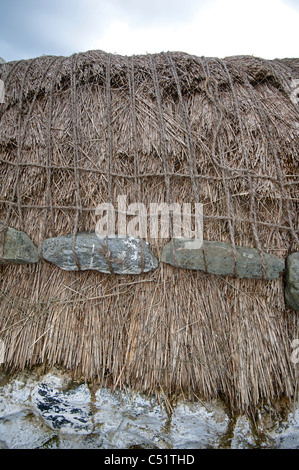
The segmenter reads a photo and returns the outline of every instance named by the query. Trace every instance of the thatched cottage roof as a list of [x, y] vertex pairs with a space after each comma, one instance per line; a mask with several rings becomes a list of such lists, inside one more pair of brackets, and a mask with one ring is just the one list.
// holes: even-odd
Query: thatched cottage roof
[[[299, 247], [298, 206], [298, 105], [290, 97], [299, 73], [299, 59], [265, 60], [249, 56], [228, 57], [224, 59], [197, 57], [179, 52], [127, 57], [93, 51], [66, 57], [47, 56], [0, 65], [0, 77], [5, 85], [5, 103], [0, 105], [0, 221], [27, 233], [37, 246], [46, 238], [94, 229], [96, 222], [95, 207], [102, 202], [115, 202], [118, 194], [126, 194], [129, 202], [203, 202], [205, 239], [253, 247], [284, 258]], [[283, 277], [273, 281], [236, 279], [176, 268], [162, 263], [156, 271], [138, 276], [119, 276], [90, 272], [65, 272], [43, 261], [33, 266], [1, 266], [0, 332], [7, 345], [5, 368], [23, 368], [42, 363], [66, 367], [77, 375], [116, 387], [125, 385], [151, 393], [161, 392], [168, 396], [179, 391], [207, 398], [224, 397], [232, 407], [243, 410], [282, 396], [293, 398], [296, 390], [296, 371], [290, 360], [292, 340], [298, 336], [295, 312], [284, 304]], [[148, 240], [157, 258], [165, 240]]]

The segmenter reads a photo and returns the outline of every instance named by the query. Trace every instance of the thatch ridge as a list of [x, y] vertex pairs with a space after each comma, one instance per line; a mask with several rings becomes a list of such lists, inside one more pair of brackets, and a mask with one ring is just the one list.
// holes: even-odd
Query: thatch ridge
[[[126, 57], [95, 50], [66, 57], [44, 57], [0, 65], [0, 77], [5, 83], [5, 103], [0, 106], [1, 125], [0, 136], [0, 221], [25, 232], [39, 245], [45, 238], [94, 229], [96, 223], [95, 208], [100, 202], [116, 202], [117, 195], [126, 193], [129, 202], [202, 202], [204, 206], [204, 238], [252, 247], [273, 253], [282, 258], [298, 248], [298, 107], [289, 99], [293, 79], [299, 79], [299, 59], [265, 60], [249, 56], [229, 57], [225, 59], [198, 57], [179, 52]], [[42, 362], [61, 365], [90, 380], [96, 378], [102, 385], [127, 386], [152, 393], [163, 391], [166, 395], [182, 391], [207, 398], [224, 396], [233, 409], [244, 410], [283, 395], [293, 400], [296, 389], [296, 370], [290, 360], [292, 339], [298, 337], [296, 313], [284, 305], [283, 278], [271, 282], [223, 278], [161, 265], [156, 272], [138, 277], [64, 272], [44, 261], [35, 266], [1, 266], [0, 334], [7, 344], [5, 368], [29, 367]], [[149, 240], [157, 257], [165, 240]]]

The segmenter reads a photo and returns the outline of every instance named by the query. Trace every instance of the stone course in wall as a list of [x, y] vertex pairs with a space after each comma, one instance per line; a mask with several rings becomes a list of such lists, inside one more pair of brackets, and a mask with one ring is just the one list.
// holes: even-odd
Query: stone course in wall
[[92, 386], [86, 383], [73, 382], [69, 373], [53, 369], [46, 374], [39, 374], [38, 370], [19, 374], [12, 377], [10, 374], [0, 373], [0, 449], [96, 449], [188, 449], [192, 455], [192, 449], [224, 448], [239, 449], [267, 448], [280, 449], [293, 448], [298, 450], [299, 424], [299, 414], [297, 408], [284, 417], [273, 420], [271, 411], [262, 410], [255, 418], [254, 424], [244, 415], [233, 418], [220, 400], [191, 402], [185, 399], [178, 399], [171, 412], [167, 411], [163, 397], [158, 402], [155, 398], [131, 393], [125, 390], [112, 392], [108, 389]]

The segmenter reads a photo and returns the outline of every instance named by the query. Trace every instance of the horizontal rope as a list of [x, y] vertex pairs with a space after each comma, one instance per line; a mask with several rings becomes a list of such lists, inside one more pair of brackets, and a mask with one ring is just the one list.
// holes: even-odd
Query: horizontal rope
[[[64, 210], [77, 211], [81, 209], [86, 212], [93, 212], [97, 209], [94, 207], [88, 207], [66, 206], [57, 206], [53, 205], [50, 207], [54, 210]], [[291, 227], [284, 226], [278, 225], [274, 223], [260, 221], [256, 221], [257, 224], [274, 228], [287, 231], [291, 230]], [[21, 204], [21, 208], [43, 210], [51, 208], [47, 205], [33, 205]], [[221, 216], [209, 215], [203, 214], [203, 218], [210, 220], [231, 220], [231, 217], [225, 216]], [[254, 221], [248, 218], [247, 219], [237, 218], [233, 218], [237, 222], [247, 223], [250, 224], [254, 223]], [[13, 202], [2, 200], [0, 198], [0, 203], [16, 206], [18, 206], [18, 202]], [[299, 229], [294, 231], [299, 234]], [[116, 208], [115, 207], [115, 212], [118, 212]], [[191, 217], [195, 217], [195, 216], [191, 214]]]
[[[14, 166], [27, 167], [34, 167], [44, 169], [64, 170], [69, 171], [73, 171], [77, 170], [81, 172], [89, 172], [103, 175], [107, 176], [107, 172], [99, 169], [87, 168], [82, 167], [64, 166], [55, 165], [49, 166], [37, 163], [30, 162], [26, 163], [19, 163], [21, 164], [4, 159], [0, 159], [0, 163], [3, 163]], [[165, 173], [149, 173], [127, 174], [123, 173], [111, 172], [111, 175], [115, 177], [130, 179], [141, 178], [145, 178], [160, 177], [164, 179]], [[251, 177], [253, 178], [269, 180], [280, 185], [279, 179], [268, 175], [258, 175], [254, 173], [251, 173]], [[194, 178], [205, 179], [209, 179], [218, 181], [222, 181], [224, 179], [222, 177], [212, 176], [213, 175], [194, 174]], [[181, 173], [174, 172], [170, 172], [166, 175], [175, 178], [189, 178], [190, 180], [190, 175]], [[284, 186], [295, 185], [299, 184], [299, 178], [298, 181], [292, 182], [288, 182], [284, 183]], [[228, 180], [239, 179], [241, 175], [237, 175], [233, 176], [228, 176], [226, 179]], [[298, 175], [285, 175], [285, 178], [298, 178]], [[244, 172], [244, 170], [236, 170], [234, 171], [240, 171]]]

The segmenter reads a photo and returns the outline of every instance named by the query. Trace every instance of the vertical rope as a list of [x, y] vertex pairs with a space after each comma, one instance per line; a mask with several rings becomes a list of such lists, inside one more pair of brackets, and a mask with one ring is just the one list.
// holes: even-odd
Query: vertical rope
[[112, 123], [111, 106], [111, 54], [108, 54], [107, 58], [105, 82], [106, 86], [106, 102], [107, 120], [108, 142], [108, 170], [107, 174], [108, 184], [108, 195], [109, 203], [113, 203], [112, 184], [112, 170], [113, 148]]
[[81, 268], [75, 249], [76, 237], [78, 230], [79, 218], [82, 214], [82, 207], [80, 191], [80, 185], [78, 165], [79, 158], [78, 139], [78, 132], [77, 130], [78, 126], [77, 103], [77, 91], [76, 87], [75, 66], [74, 61], [75, 63], [76, 53], [71, 58], [71, 101], [72, 123], [73, 134], [74, 148], [74, 173], [76, 192], [76, 212], [75, 216], [73, 233], [72, 244], [73, 255], [78, 269], [79, 271]]
[[4, 253], [5, 236], [8, 228], [6, 225], [0, 222], [0, 258], [2, 258]]
[[[129, 62], [129, 58], [127, 58], [128, 79], [129, 87], [131, 112], [132, 128], [133, 153], [134, 155], [134, 177], [135, 184], [137, 188], [137, 192], [138, 202], [141, 202], [141, 182], [139, 172], [139, 163], [137, 147], [137, 133], [136, 110], [135, 83], [134, 72], [134, 56], [132, 56]], [[144, 247], [143, 240], [140, 240], [141, 264], [141, 273], [144, 272]]]
[[235, 279], [237, 276], [237, 254], [235, 240], [235, 222], [234, 211], [228, 184], [227, 179], [227, 174], [225, 166], [223, 146], [219, 135], [219, 131], [222, 124], [223, 118], [223, 110], [218, 98], [218, 94], [217, 83], [216, 84], [216, 98], [215, 103], [218, 109], [219, 113], [219, 123], [217, 127], [217, 131], [213, 137], [212, 150], [212, 154], [215, 161], [216, 157], [216, 146], [218, 147], [221, 163], [221, 172], [222, 180], [225, 192], [226, 201], [226, 205], [228, 213], [228, 223], [231, 243], [233, 248], [234, 270], [233, 275]]
[[[43, 221], [41, 233], [41, 243], [45, 238], [45, 236], [49, 210], [53, 221], [53, 207], [51, 189], [52, 155], [52, 130], [51, 132], [53, 113], [53, 98], [57, 75], [62, 63], [67, 59], [56, 57], [56, 66], [52, 74], [52, 78], [50, 91], [49, 98], [49, 110], [47, 126], [47, 134], [46, 138], [47, 142], [46, 170], [46, 184], [45, 197], [46, 205], [44, 221]], [[40, 257], [42, 257], [42, 244], [40, 244]]]
[[[237, 254], [235, 240], [234, 213], [227, 181], [226, 166], [225, 168], [221, 141], [219, 134], [223, 119], [223, 111], [222, 106], [219, 100], [217, 82], [214, 78], [206, 74], [210, 72], [209, 66], [207, 59], [203, 58], [201, 62], [202, 67], [206, 76], [205, 87], [206, 94], [216, 107], [218, 114], [217, 124], [213, 136], [211, 152], [212, 159], [216, 164], [216, 148], [217, 144], [221, 159], [221, 165], [217, 165], [221, 170], [221, 175], [226, 198], [226, 205], [228, 213], [228, 222], [230, 238], [233, 250], [233, 255], [234, 265], [233, 276], [237, 278]], [[211, 81], [213, 81], [215, 85], [215, 91], [212, 93], [208, 86]]]
[[141, 202], [141, 183], [139, 173], [139, 163], [137, 147], [137, 131], [136, 108], [135, 84], [134, 73], [134, 56], [132, 56], [129, 62], [129, 58], [127, 58], [128, 78], [130, 98], [131, 115], [132, 123], [132, 139], [133, 143], [134, 165], [134, 169], [135, 183], [137, 187], [137, 191], [138, 201]]
[[[188, 148], [187, 156], [189, 164], [190, 174], [192, 184], [192, 188], [194, 200], [198, 203], [200, 202], [199, 193], [198, 170], [197, 172], [196, 156], [191, 127], [187, 112], [186, 105], [183, 99], [181, 87], [175, 64], [169, 52], [163, 55], [165, 55], [171, 68], [172, 72], [175, 82], [179, 99], [184, 125], [187, 142], [187, 150]], [[208, 268], [205, 249], [204, 248], [204, 242], [202, 246], [202, 251], [205, 268], [205, 271], [208, 272]]]
[[[14, 202], [15, 197], [17, 193], [18, 210], [19, 214], [20, 222], [22, 222], [22, 213], [20, 205], [20, 195], [18, 187], [19, 187], [20, 167], [21, 160], [22, 142], [21, 133], [23, 110], [23, 94], [25, 81], [29, 70], [34, 60], [30, 60], [27, 65], [24, 73], [22, 79], [19, 97], [18, 110], [17, 136], [17, 161], [15, 182], [12, 194], [12, 198], [11, 202]], [[6, 225], [8, 225], [12, 210], [12, 204], [10, 204], [8, 210], [6, 217]]]
[[299, 244], [299, 239], [296, 233], [291, 214], [289, 202], [286, 196], [286, 191], [289, 191], [288, 187], [286, 186], [279, 158], [277, 154], [277, 150], [273, 143], [273, 137], [271, 133], [271, 125], [270, 121], [268, 117], [259, 103], [259, 99], [254, 92], [253, 85], [249, 82], [248, 78], [244, 73], [243, 77], [244, 79], [251, 97], [257, 106], [257, 111], [264, 124], [264, 129], [267, 134], [268, 138], [269, 147], [271, 148], [272, 153], [278, 178], [278, 182], [280, 187], [281, 193], [281, 202], [284, 200], [291, 234], [295, 242]]
[[[19, 220], [22, 225], [23, 217], [21, 205], [21, 197], [19, 181], [20, 177], [21, 156], [24, 142], [26, 134], [27, 126], [30, 120], [36, 99], [42, 83], [51, 65], [55, 59], [52, 60], [45, 69], [43, 74], [41, 76], [33, 98], [30, 105], [28, 112], [24, 120], [23, 133], [22, 132], [23, 103], [24, 87], [26, 78], [29, 70], [31, 66], [38, 58], [32, 60], [28, 63], [22, 78], [18, 108], [19, 107], [18, 123], [17, 127], [18, 131], [17, 142], [17, 154], [16, 177], [13, 191], [12, 202], [17, 196], [17, 204]], [[6, 223], [8, 223], [11, 213], [13, 204], [10, 203], [6, 218]]]
[[220, 58], [219, 61], [223, 67], [227, 75], [232, 93], [235, 109], [237, 116], [239, 127], [241, 139], [242, 151], [245, 161], [246, 168], [248, 169], [248, 174], [250, 193], [250, 210], [252, 221], [253, 219], [252, 228], [253, 234], [260, 257], [261, 263], [262, 273], [262, 277], [265, 278], [266, 272], [266, 267], [261, 244], [258, 234], [257, 220], [255, 199], [256, 183], [252, 178], [249, 169], [249, 163], [248, 154], [245, 142], [243, 127], [238, 99], [235, 90], [231, 75], [229, 71], [225, 62]]
[[[172, 201], [170, 187], [170, 178], [168, 161], [167, 156], [166, 133], [165, 129], [160, 90], [155, 61], [154, 60], [153, 55], [150, 55], [150, 62], [151, 68], [152, 78], [154, 85], [155, 94], [158, 110], [159, 125], [160, 129], [161, 149], [161, 157], [163, 165], [164, 180], [165, 184], [166, 192], [166, 201], [169, 206]], [[174, 259], [175, 265], [178, 266], [175, 250], [173, 236], [173, 226], [172, 221], [173, 217], [170, 217], [170, 234], [172, 247], [172, 251]]]
[[166, 135], [162, 108], [161, 97], [158, 79], [155, 61], [152, 55], [150, 55], [150, 60], [152, 76], [153, 81], [154, 85], [155, 95], [158, 109], [159, 125], [160, 129], [161, 145], [161, 157], [163, 165], [163, 169], [165, 185], [166, 189], [166, 201], [169, 205], [171, 203], [170, 182], [169, 167], [167, 157]]
[[[107, 122], [107, 126], [108, 136], [107, 134], [108, 142], [108, 167], [107, 171], [108, 189], [108, 199], [109, 203], [113, 203], [113, 197], [112, 172], [113, 150], [112, 120], [111, 101], [111, 54], [107, 54], [106, 72], [105, 81], [106, 103]], [[110, 273], [114, 273], [112, 267], [110, 260], [110, 253], [108, 249], [108, 242], [107, 237], [105, 238], [104, 249], [106, 254], [105, 257], [107, 261]]]
[[188, 159], [192, 184], [194, 199], [199, 203], [199, 189], [198, 178], [195, 178], [195, 175], [197, 175], [196, 158], [191, 128], [185, 103], [183, 100], [181, 87], [175, 64], [169, 52], [166, 54], [164, 54], [169, 62], [175, 82], [179, 99], [181, 111], [183, 119], [186, 137], [187, 143], [187, 147], [188, 151], [187, 156]]
[[[185, 129], [185, 133], [187, 138], [187, 147], [188, 151], [187, 155], [189, 166], [190, 174], [192, 185], [192, 189], [194, 200], [198, 203], [200, 202], [199, 193], [199, 187], [198, 174], [196, 160], [196, 156], [191, 127], [189, 118], [185, 103], [183, 99], [182, 89], [175, 64], [169, 52], [165, 55], [171, 68], [171, 69], [176, 86], [180, 104]], [[208, 267], [206, 254], [205, 250], [204, 243], [202, 245], [202, 251], [203, 259], [205, 267], [205, 271], [208, 272]]]

